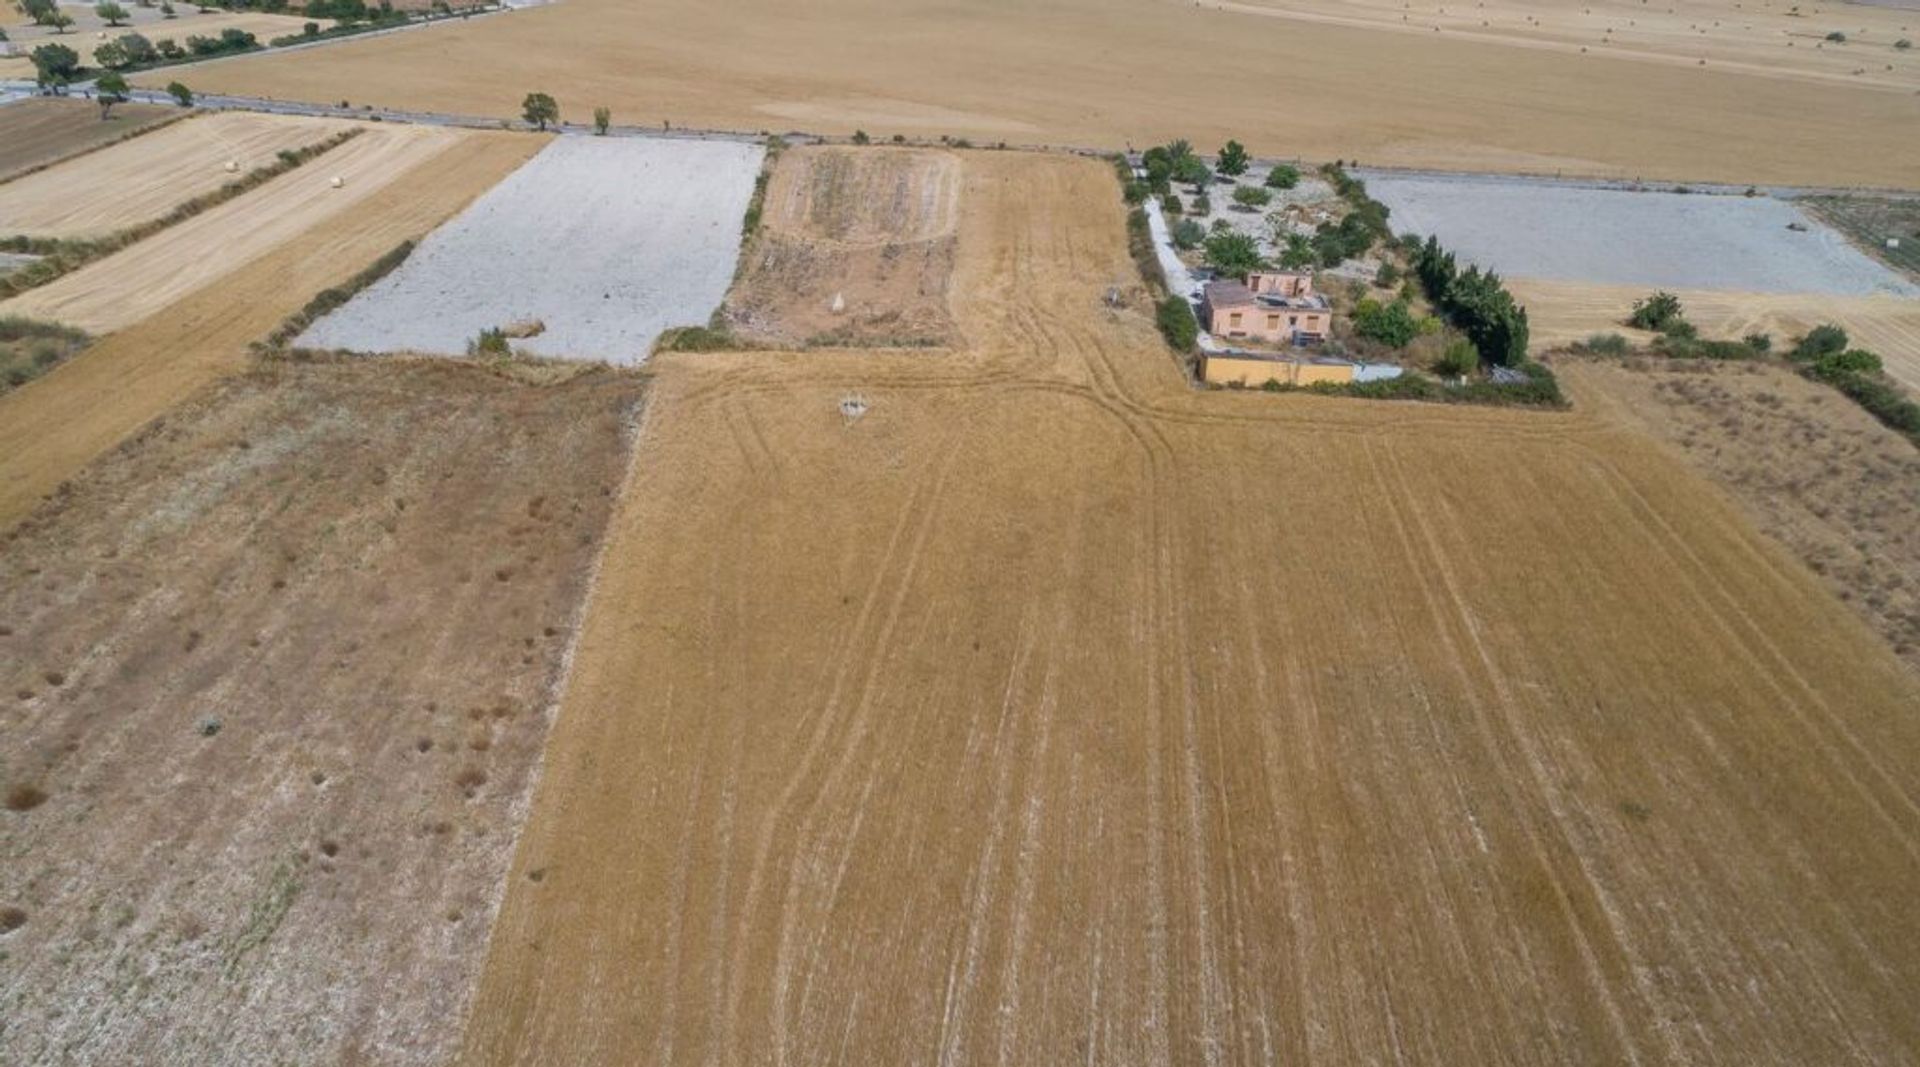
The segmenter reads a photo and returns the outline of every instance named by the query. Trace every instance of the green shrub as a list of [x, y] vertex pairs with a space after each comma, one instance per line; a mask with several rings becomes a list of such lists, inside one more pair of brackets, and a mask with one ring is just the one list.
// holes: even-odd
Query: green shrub
[[1770, 352], [1772, 348], [1773, 340], [1771, 335], [1763, 332], [1748, 333], [1742, 341], [1757, 353], [1764, 354]]
[[1172, 227], [1171, 236], [1176, 246], [1181, 249], [1188, 250], [1199, 247], [1206, 237], [1206, 230], [1200, 223], [1190, 218], [1183, 218]]
[[1251, 186], [1238, 186], [1233, 190], [1232, 198], [1236, 205], [1247, 210], [1254, 210], [1269, 204], [1272, 199], [1272, 194], [1267, 189]]
[[1197, 216], [1204, 217], [1211, 215], [1211, 201], [1209, 196], [1203, 193], [1193, 195], [1189, 205], [1190, 213]]
[[1389, 261], [1382, 261], [1374, 276], [1374, 283], [1377, 287], [1390, 289], [1399, 284], [1401, 279], [1401, 271], [1396, 265]]
[[1385, 305], [1371, 298], [1359, 300], [1352, 313], [1352, 324], [1357, 335], [1395, 348], [1403, 348], [1419, 333], [1419, 326], [1406, 303], [1398, 301]]
[[1188, 352], [1194, 348], [1198, 334], [1198, 324], [1186, 299], [1174, 293], [1162, 299], [1156, 306], [1156, 324], [1169, 347], [1178, 352]]
[[1810, 365], [1809, 370], [1816, 377], [1827, 380], [1850, 374], [1878, 374], [1884, 369], [1880, 357], [1869, 351], [1858, 349], [1851, 349], [1843, 352], [1829, 354], [1816, 358]]
[[1845, 330], [1836, 325], [1824, 324], [1816, 327], [1797, 341], [1790, 354], [1791, 358], [1798, 362], [1810, 361], [1843, 351], [1848, 347], [1849, 340]]
[[1449, 344], [1433, 367], [1434, 372], [1445, 377], [1463, 378], [1475, 371], [1479, 364], [1479, 354], [1470, 341], [1462, 339]]
[[1265, 185], [1271, 188], [1286, 190], [1293, 189], [1298, 185], [1301, 175], [1299, 170], [1293, 166], [1282, 164], [1274, 167], [1270, 170], [1265, 180]]
[[1631, 350], [1631, 345], [1625, 337], [1617, 333], [1596, 333], [1586, 339], [1571, 346], [1576, 350], [1587, 354], [1609, 356], [1624, 356]]
[[1846, 33], [1839, 31], [1832, 31], [1827, 34], [1824, 39], [1828, 42], [1839, 43], [1845, 43], [1848, 39]]
[[1204, 243], [1207, 264], [1223, 275], [1240, 276], [1261, 268], [1262, 262], [1257, 245], [1253, 237], [1230, 230], [1213, 233]]
[[1627, 325], [1640, 329], [1664, 333], [1672, 323], [1683, 321], [1684, 315], [1682, 304], [1678, 297], [1670, 292], [1660, 291], [1635, 302], [1627, 321]]

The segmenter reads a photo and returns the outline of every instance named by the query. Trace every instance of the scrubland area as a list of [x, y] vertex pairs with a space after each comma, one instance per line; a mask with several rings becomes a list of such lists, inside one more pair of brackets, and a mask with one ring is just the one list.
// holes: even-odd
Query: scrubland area
[[[585, 123], [596, 106], [608, 106], [621, 123], [820, 133], [967, 137], [977, 143], [1145, 145], [1183, 136], [1211, 145], [1238, 136], [1257, 152], [1397, 165], [1739, 182], [1906, 186], [1920, 170], [1920, 141], [1898, 134], [1920, 120], [1920, 99], [1910, 87], [1798, 76], [1800, 48], [1782, 48], [1759, 64], [1659, 62], [1445, 32], [1407, 33], [1370, 18], [1355, 26], [1163, 0], [1060, 0], [983, 8], [930, 1], [829, 0], [803, 7], [763, 0], [721, 6], [690, 0], [635, 5], [612, 0], [572, 0], [512, 14], [290, 54], [227, 60], [195, 72], [204, 90], [509, 117], [532, 89], [554, 94], [568, 120]], [[1741, 19], [1735, 0], [1686, 5], [1686, 22]], [[1910, 13], [1850, 7], [1848, 32]], [[1911, 80], [1920, 53], [1887, 50], [1895, 75]], [[1881, 48], [1876, 30], [1846, 49]], [[1549, 8], [1576, 18], [1571, 0]], [[158, 87], [163, 73], [135, 80]]]
[[31, 1062], [438, 1062], [457, 1043], [606, 516], [624, 475], [641, 383], [602, 371], [540, 388], [448, 364], [266, 365], [201, 393], [116, 449], [7, 534], [0, 560], [1, 784], [41, 796], [29, 810], [0, 812], [0, 901], [24, 908], [24, 923], [2, 943], [0, 1061]]

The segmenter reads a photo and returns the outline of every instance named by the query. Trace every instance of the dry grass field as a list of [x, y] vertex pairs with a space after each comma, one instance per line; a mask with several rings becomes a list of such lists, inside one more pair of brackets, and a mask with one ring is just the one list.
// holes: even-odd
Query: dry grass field
[[[90, 4], [62, 4], [64, 12], [74, 19], [74, 27], [58, 35], [49, 28], [36, 26], [17, 14], [10, 5], [4, 5], [10, 24], [4, 27], [10, 38], [29, 52], [36, 45], [49, 42], [64, 44], [79, 53], [83, 62], [90, 62], [94, 48], [127, 33], [140, 33], [155, 44], [168, 39], [184, 47], [188, 36], [216, 37], [227, 28], [253, 33], [263, 46], [275, 37], [301, 33], [305, 17], [252, 11], [231, 12], [216, 10], [200, 15], [191, 3], [176, 4], [177, 14], [169, 20], [156, 8], [141, 8], [129, 2], [123, 5], [130, 15], [126, 25], [109, 29]], [[35, 72], [29, 56], [0, 57], [0, 79], [34, 80]], [[158, 86], [182, 76], [179, 70], [163, 71]], [[317, 20], [323, 28], [333, 25], [332, 20]]]
[[[1737, 338], [1752, 332], [1769, 332], [1780, 345], [1817, 325], [1830, 322], [1844, 327], [1856, 345], [1881, 354], [1888, 373], [1913, 391], [1920, 391], [1920, 301], [1890, 297], [1838, 297], [1810, 294], [1745, 293], [1715, 290], [1678, 290], [1688, 318], [1708, 337]], [[1509, 279], [1509, 287], [1528, 309], [1534, 345], [1547, 347], [1579, 340], [1597, 332], [1618, 332], [1645, 342], [1651, 335], [1622, 326], [1635, 300], [1648, 295], [1647, 288], [1521, 279]]]
[[[317, 143], [352, 124], [332, 120], [235, 112], [205, 115], [0, 186], [0, 230], [10, 235], [65, 238], [99, 236], [165, 215], [173, 207], [274, 162], [276, 153]], [[225, 170], [229, 161], [237, 165], [234, 173]]]
[[854, 345], [932, 345], [952, 342], [946, 295], [954, 254], [960, 172], [958, 158], [949, 152], [912, 149], [807, 147], [783, 152], [770, 177], [761, 226], [743, 254], [741, 275], [729, 295], [724, 313], [734, 333], [753, 342], [793, 347], [811, 344]]
[[468, 366], [382, 363], [267, 367], [215, 385], [103, 459], [7, 537], [0, 559], [0, 789], [45, 797], [29, 809], [0, 811], [0, 903], [23, 911], [0, 965], [0, 1063], [438, 1063], [457, 1046], [605, 518], [625, 472], [640, 381], [601, 372], [548, 388], [519, 385]]
[[0, 106], [0, 182], [28, 169], [38, 167], [181, 115], [178, 109], [153, 105], [129, 104], [118, 106], [104, 122], [95, 103], [74, 99], [34, 98]]
[[[1913, 186], [1920, 171], [1920, 141], [1905, 134], [1920, 121], [1920, 98], [1908, 86], [1920, 53], [1888, 54], [1901, 88], [1804, 76], [1797, 46], [1748, 64], [1656, 62], [1449, 33], [1276, 17], [1159, 0], [1050, 0], [1021, 4], [949, 3], [938, 0], [830, 0], [801, 6], [764, 0], [717, 6], [697, 0], [570, 0], [513, 14], [280, 56], [248, 57], [195, 70], [195, 86], [207, 90], [513, 117], [530, 88], [553, 93], [569, 120], [586, 122], [595, 106], [609, 106], [618, 122], [758, 130], [965, 136], [976, 142], [1064, 143], [1111, 148], [1188, 136], [1207, 151], [1233, 136], [1266, 153], [1389, 164], [1748, 182]], [[1740, 0], [1702, 0], [1669, 21], [1740, 18]], [[1847, 21], [1878, 24], [1888, 12], [1848, 8]], [[1573, 18], [1574, 0], [1546, 4]], [[156, 71], [139, 82], [159, 86], [167, 75]]]
[[[434, 158], [471, 134], [424, 126], [379, 125], [302, 166], [240, 196], [48, 284], [0, 303], [0, 313], [64, 322], [100, 335], [134, 324], [251, 263], [301, 233], [355, 213], [356, 206], [416, 166]], [[390, 232], [389, 247], [409, 234]], [[302, 303], [313, 291], [293, 293]], [[529, 152], [543, 142], [529, 137]], [[343, 180], [341, 189], [330, 186], [335, 177]]]
[[1762, 530], [1785, 545], [1873, 627], [1920, 676], [1920, 482], [1920, 450], [1833, 389], [1776, 366], [1635, 358], [1623, 360], [1562, 359], [1556, 363], [1580, 402], [1602, 405], [1609, 416], [1636, 426], [1677, 448], [1687, 461], [1737, 499]]
[[[1104, 309], [1104, 280], [1131, 271], [1111, 169], [1090, 160], [966, 153], [951, 308], [966, 345], [956, 353], [673, 354], [657, 358], [649, 408], [471, 1016], [464, 1062], [1083, 1063], [1897, 1063], [1920, 1057], [1920, 914], [1905, 904], [1920, 867], [1920, 685], [1861, 621], [1673, 454], [1598, 408], [1547, 414], [1189, 391], [1141, 309]], [[872, 404], [856, 421], [838, 410], [852, 390]]]
[[[246, 367], [248, 344], [264, 336], [319, 291], [338, 284], [405, 239], [421, 237], [524, 162], [545, 142], [522, 135], [465, 133], [413, 164], [381, 176], [379, 188], [361, 188], [352, 210], [323, 216], [252, 259], [236, 257], [204, 285], [156, 314], [101, 341], [41, 379], [0, 398], [0, 530], [12, 524], [94, 458], [215, 379]], [[311, 169], [331, 174], [333, 152], [179, 228], [194, 225], [262, 196], [283, 209], [275, 187]], [[251, 245], [249, 227], [262, 223], [251, 211], [229, 216], [239, 228], [210, 234], [200, 255]], [[120, 258], [117, 254], [69, 277], [69, 281]], [[336, 151], [344, 152], [375, 136], [369, 133]], [[133, 254], [172, 231], [129, 249]]]

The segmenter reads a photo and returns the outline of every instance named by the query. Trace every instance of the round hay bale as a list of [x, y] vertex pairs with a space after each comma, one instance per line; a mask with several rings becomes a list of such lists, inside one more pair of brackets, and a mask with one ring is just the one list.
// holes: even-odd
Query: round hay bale
[[330, 179], [329, 185], [335, 189], [339, 189], [343, 187], [344, 181], [342, 177], [336, 175]]

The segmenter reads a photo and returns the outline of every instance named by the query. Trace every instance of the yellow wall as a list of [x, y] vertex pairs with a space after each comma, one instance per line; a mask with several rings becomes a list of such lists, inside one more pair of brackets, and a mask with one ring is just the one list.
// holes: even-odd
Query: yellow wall
[[1309, 385], [1322, 382], [1345, 383], [1353, 381], [1353, 367], [1348, 364], [1319, 364], [1286, 360], [1265, 360], [1209, 355], [1203, 359], [1203, 379], [1206, 383], [1224, 385], [1237, 382], [1248, 387], [1259, 387], [1271, 381], [1294, 385]]

